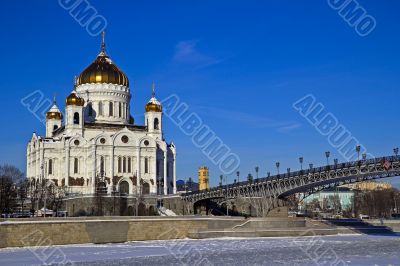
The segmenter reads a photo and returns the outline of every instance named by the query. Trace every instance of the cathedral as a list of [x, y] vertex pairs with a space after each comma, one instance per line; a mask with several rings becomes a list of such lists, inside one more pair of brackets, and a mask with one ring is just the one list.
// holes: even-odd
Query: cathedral
[[163, 112], [161, 103], [156, 99], [154, 85], [151, 99], [145, 106], [145, 125], [137, 125], [130, 113], [131, 91], [128, 77], [116, 66], [106, 52], [103, 32], [103, 39], [100, 52], [94, 62], [87, 67], [75, 80], [75, 85], [71, 93], [67, 98], [64, 115], [60, 110], [55, 102], [46, 115], [46, 136], [39, 136], [35, 132], [27, 146], [27, 177], [32, 180], [41, 180], [45, 179], [57, 186], [64, 186], [68, 192], [73, 194], [90, 195], [100, 192], [106, 194], [118, 193], [129, 196], [146, 195], [163, 195], [176, 194], [176, 149], [174, 144], [165, 142], [163, 135]]

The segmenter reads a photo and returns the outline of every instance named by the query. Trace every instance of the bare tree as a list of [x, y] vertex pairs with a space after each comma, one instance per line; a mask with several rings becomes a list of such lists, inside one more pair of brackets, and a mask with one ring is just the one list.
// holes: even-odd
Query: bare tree
[[9, 213], [13, 212], [13, 211], [18, 204], [17, 200], [18, 192], [17, 185], [24, 180], [24, 175], [19, 169], [14, 166], [10, 165], [1, 165], [0, 168], [0, 211], [2, 212]]
[[16, 184], [17, 184], [25, 180], [25, 176], [23, 172], [22, 172], [16, 167], [12, 165], [8, 165], [6, 164], [4, 165], [0, 165], [0, 177], [5, 177], [10, 178], [13, 183]]
[[22, 212], [23, 211], [25, 207], [25, 202], [26, 202], [28, 198], [29, 182], [26, 178], [25, 180], [24, 180], [18, 184], [17, 193], [18, 200], [21, 207]]
[[333, 211], [335, 215], [341, 212], [341, 203], [340, 198], [338, 194], [336, 194], [334, 195], [329, 197], [328, 200], [328, 204]]
[[388, 218], [395, 212], [396, 207], [398, 208], [396, 200], [396, 196], [399, 192], [394, 189], [383, 189], [385, 190], [365, 191], [361, 191], [356, 194], [354, 202], [355, 210], [356, 215], [362, 214], [377, 218], [385, 217]]
[[48, 196], [49, 208], [51, 205], [51, 207], [56, 213], [58, 216], [58, 213], [62, 207], [64, 199], [65, 199], [66, 195], [66, 187], [58, 186], [52, 184], [48, 186], [47, 185]]

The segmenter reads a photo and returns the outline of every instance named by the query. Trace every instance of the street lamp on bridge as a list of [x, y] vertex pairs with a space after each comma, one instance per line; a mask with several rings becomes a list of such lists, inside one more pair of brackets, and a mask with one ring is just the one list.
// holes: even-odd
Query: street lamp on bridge
[[309, 165], [310, 170], [313, 169], [313, 165], [314, 166], [311, 162]]
[[360, 156], [361, 146], [359, 145], [356, 146], [356, 151], [358, 155], [358, 160], [360, 160]]
[[280, 162], [276, 162], [277, 172], [278, 176], [280, 174], [279, 171], [280, 166]]
[[237, 180], [239, 184], [240, 182], [240, 171], [238, 171], [236, 172], [237, 176]]
[[364, 153], [362, 155], [363, 160], [365, 161], [367, 159], [367, 155], [368, 154]]
[[395, 155], [398, 156], [399, 152], [399, 147], [398, 149], [397, 147], [393, 149]]
[[303, 170], [303, 166], [304, 158], [302, 157], [300, 157], [299, 160], [301, 166], [301, 170]]
[[259, 176], [258, 174], [259, 172], [259, 168], [257, 165], [255, 168], [257, 180]]
[[329, 165], [329, 158], [331, 154], [330, 151], [326, 151], [328, 152], [325, 152], [325, 154], [327, 161], [327, 165]]

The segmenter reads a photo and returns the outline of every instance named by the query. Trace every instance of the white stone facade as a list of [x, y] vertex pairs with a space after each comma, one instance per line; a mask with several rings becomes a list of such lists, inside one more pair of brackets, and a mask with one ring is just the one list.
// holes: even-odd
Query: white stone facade
[[[70, 193], [91, 194], [98, 192], [100, 187], [109, 194], [116, 192], [128, 195], [149, 194], [176, 194], [176, 150], [175, 145], [166, 143], [163, 137], [163, 122], [162, 111], [146, 111], [145, 116], [145, 126], [135, 125], [130, 114], [131, 93], [129, 87], [117, 84], [97, 83], [78, 84], [74, 89], [76, 96], [84, 100], [84, 105], [82, 106], [67, 103], [64, 118], [48, 116], [46, 126], [46, 136], [38, 136], [35, 132], [27, 145], [27, 177], [33, 179], [46, 178], [58, 186], [65, 186]], [[49, 112], [60, 112], [55, 104]], [[150, 102], [157, 102], [153, 93], [153, 97]]]

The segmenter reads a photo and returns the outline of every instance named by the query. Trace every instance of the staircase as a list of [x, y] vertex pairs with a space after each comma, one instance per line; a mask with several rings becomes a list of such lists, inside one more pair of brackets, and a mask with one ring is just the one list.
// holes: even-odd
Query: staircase
[[342, 220], [329, 220], [323, 221], [328, 225], [335, 226], [338, 231], [339, 234], [368, 234], [372, 235], [376, 234], [383, 235], [390, 235], [394, 234], [394, 233], [391, 228], [388, 227], [383, 225], [373, 225], [364, 221], [355, 219], [346, 219]]
[[168, 216], [172, 217], [177, 216], [174, 212], [164, 207], [160, 207], [159, 209], [158, 207], [158, 214], [161, 216]]
[[199, 239], [229, 237], [293, 237], [304, 236], [327, 235], [335, 235], [339, 232], [333, 227], [322, 223], [312, 224], [308, 223], [304, 218], [254, 218], [247, 220], [243, 223], [229, 227], [197, 231], [192, 231], [188, 234], [190, 238]]

